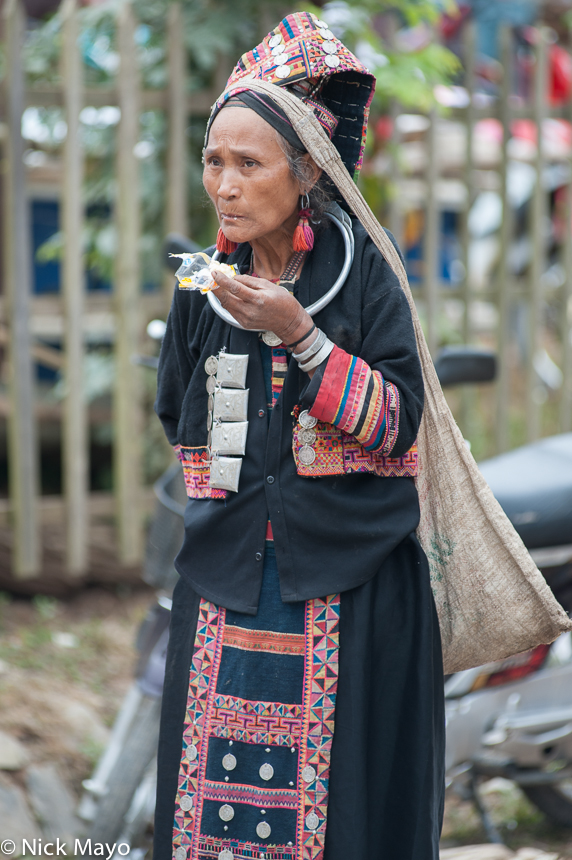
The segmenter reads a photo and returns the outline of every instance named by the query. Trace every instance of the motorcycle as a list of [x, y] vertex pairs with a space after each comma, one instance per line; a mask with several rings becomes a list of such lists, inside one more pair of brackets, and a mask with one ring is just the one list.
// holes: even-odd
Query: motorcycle
[[[447, 738], [446, 756], [447, 782], [465, 796], [473, 799], [491, 841], [500, 842], [500, 837], [489, 818], [478, 794], [479, 778], [500, 776], [514, 781], [537, 807], [558, 825], [572, 828], [572, 638], [567, 631], [551, 645], [540, 645], [523, 654], [453, 675], [445, 683]], [[540, 569], [553, 593], [568, 613], [572, 612], [572, 432], [548, 438], [480, 463], [482, 473]]]

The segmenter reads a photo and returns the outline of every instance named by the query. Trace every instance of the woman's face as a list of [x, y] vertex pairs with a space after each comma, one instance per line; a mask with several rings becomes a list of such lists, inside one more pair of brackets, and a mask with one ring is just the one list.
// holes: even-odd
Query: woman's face
[[282, 230], [293, 233], [297, 222], [298, 202], [301, 190], [297, 181], [292, 175], [286, 158], [278, 142], [275, 130], [251, 109], [228, 106], [220, 111], [211, 128], [204, 156], [203, 184], [216, 209], [221, 228], [228, 239], [238, 243], [254, 240]]

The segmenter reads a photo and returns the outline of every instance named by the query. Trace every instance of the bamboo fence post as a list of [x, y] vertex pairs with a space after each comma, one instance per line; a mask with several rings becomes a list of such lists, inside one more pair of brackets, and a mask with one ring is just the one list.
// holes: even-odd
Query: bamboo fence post
[[475, 119], [475, 113], [473, 100], [474, 90], [475, 64], [475, 46], [476, 42], [475, 25], [471, 20], [466, 26], [464, 31], [465, 65], [465, 85], [469, 99], [465, 113], [466, 139], [464, 179], [466, 190], [466, 200], [461, 222], [462, 261], [464, 266], [465, 272], [462, 291], [464, 304], [463, 315], [463, 340], [465, 344], [469, 343], [471, 336], [471, 284], [469, 274], [469, 231], [468, 227], [469, 215], [474, 197], [474, 188], [473, 175], [474, 171], [473, 152], [473, 142]]
[[508, 169], [508, 145], [511, 133], [511, 118], [510, 105], [512, 60], [511, 59], [512, 32], [504, 26], [500, 33], [502, 66], [504, 71], [500, 95], [500, 114], [503, 130], [502, 157], [500, 174], [503, 211], [500, 232], [500, 246], [497, 287], [499, 320], [497, 338], [498, 374], [496, 389], [495, 432], [497, 453], [504, 452], [510, 448], [510, 322], [511, 292], [511, 275], [508, 262], [513, 229], [513, 220], [508, 193], [507, 173]]
[[427, 342], [431, 354], [434, 358], [438, 344], [438, 321], [439, 299], [438, 269], [440, 230], [439, 217], [440, 213], [436, 193], [436, 186], [438, 178], [437, 151], [437, 144], [436, 140], [437, 130], [436, 111], [432, 110], [429, 116], [430, 125], [427, 131], [427, 151], [425, 223], [423, 249], [424, 265], [424, 296], [426, 304], [426, 320]]
[[167, 215], [166, 220], [167, 232], [177, 232], [187, 236], [187, 151], [186, 130], [188, 119], [186, 111], [186, 56], [183, 38], [183, 10], [180, 2], [173, 2], [169, 7], [167, 18], [167, 38], [169, 47], [168, 58], [168, 99], [169, 137], [167, 166]]
[[[572, 428], [572, 147], [569, 156], [570, 177], [566, 188], [565, 221], [563, 260], [565, 275], [565, 282], [562, 289], [562, 326], [561, 330], [562, 344], [562, 363], [563, 379], [560, 409], [560, 428], [562, 432], [570, 432]], [[569, 105], [569, 117], [572, 117], [572, 99]]]
[[541, 430], [541, 408], [539, 394], [539, 382], [535, 368], [535, 358], [541, 345], [542, 311], [543, 294], [542, 285], [546, 252], [545, 243], [546, 196], [543, 185], [544, 160], [543, 143], [543, 121], [546, 115], [547, 81], [547, 40], [544, 28], [539, 28], [536, 50], [536, 61], [534, 79], [533, 117], [537, 130], [537, 144], [535, 164], [536, 180], [532, 203], [531, 233], [532, 255], [529, 273], [529, 328], [529, 347], [526, 365], [526, 412], [528, 441], [533, 441], [540, 437]]
[[8, 306], [7, 317], [10, 328], [10, 373], [9, 390], [10, 412], [8, 421], [9, 469], [10, 494], [12, 503], [14, 548], [13, 557], [13, 572], [17, 578], [34, 577], [40, 570], [40, 546], [37, 507], [38, 481], [38, 458], [36, 428], [34, 412], [34, 367], [31, 353], [30, 318], [31, 263], [29, 210], [26, 193], [21, 126], [25, 100], [22, 54], [25, 30], [24, 10], [19, 0], [8, 0], [4, 10], [7, 69], [5, 83], [7, 130], [4, 167], [5, 285]]
[[67, 551], [67, 565], [70, 575], [81, 575], [87, 567], [88, 527], [87, 432], [86, 409], [83, 394], [83, 375], [84, 341], [83, 337], [84, 281], [82, 246], [83, 207], [82, 202], [83, 157], [80, 139], [79, 114], [82, 106], [83, 74], [81, 58], [77, 43], [78, 33], [77, 0], [65, 0], [64, 9], [62, 65], [63, 94], [67, 125], [67, 133], [64, 151], [62, 201], [62, 223], [65, 239], [62, 278], [63, 283], [66, 398], [64, 402], [63, 430], [64, 485], [66, 500]]
[[114, 407], [115, 438], [114, 461], [114, 482], [117, 507], [120, 562], [125, 565], [134, 565], [140, 562], [142, 555], [142, 528], [140, 502], [141, 492], [141, 473], [140, 436], [142, 426], [138, 372], [131, 359], [138, 347], [139, 322], [140, 274], [139, 257], [140, 213], [137, 157], [134, 152], [139, 136], [140, 86], [134, 35], [136, 25], [131, 2], [124, 2], [118, 20], [118, 43], [120, 63], [117, 79], [118, 102], [121, 113], [117, 141], [117, 206], [116, 219], [118, 239], [114, 282], [116, 317], [116, 377]]
[[[470, 244], [469, 225], [469, 215], [474, 199], [474, 176], [473, 141], [475, 121], [474, 96], [476, 34], [474, 22], [470, 21], [465, 26], [463, 34], [465, 65], [465, 86], [469, 99], [465, 113], [466, 140], [465, 151], [464, 181], [466, 197], [460, 225], [460, 233], [464, 274], [462, 286], [463, 315], [462, 322], [462, 338], [465, 345], [469, 344], [472, 336], [471, 327], [471, 314], [472, 288], [469, 269], [469, 248]], [[470, 386], [463, 386], [461, 397], [461, 427], [466, 437], [470, 439], [472, 435], [474, 412], [474, 393]]]

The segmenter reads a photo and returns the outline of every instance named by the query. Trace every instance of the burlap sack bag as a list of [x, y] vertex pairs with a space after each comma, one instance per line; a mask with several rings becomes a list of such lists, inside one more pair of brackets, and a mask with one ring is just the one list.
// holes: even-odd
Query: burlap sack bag
[[417, 482], [421, 508], [421, 519], [417, 534], [429, 562], [432, 584], [441, 627], [445, 672], [451, 673], [500, 659], [553, 640], [564, 631], [572, 629], [572, 623], [554, 597], [516, 532], [492, 494], [467, 447], [444, 398], [424, 336], [403, 265], [397, 252], [352, 180], [338, 153], [309, 108], [284, 88], [262, 81], [245, 79], [228, 87], [228, 91], [244, 87], [267, 94], [283, 109], [306, 148], [320, 168], [327, 172], [384, 257], [398, 277], [410, 305], [425, 384], [425, 406], [418, 438], [420, 472]]

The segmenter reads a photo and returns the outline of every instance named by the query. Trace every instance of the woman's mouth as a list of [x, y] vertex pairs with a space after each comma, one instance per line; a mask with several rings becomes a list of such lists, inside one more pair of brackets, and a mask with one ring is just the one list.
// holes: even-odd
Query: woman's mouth
[[221, 219], [233, 221], [237, 221], [242, 220], [244, 216], [234, 214], [230, 213], [221, 213]]

